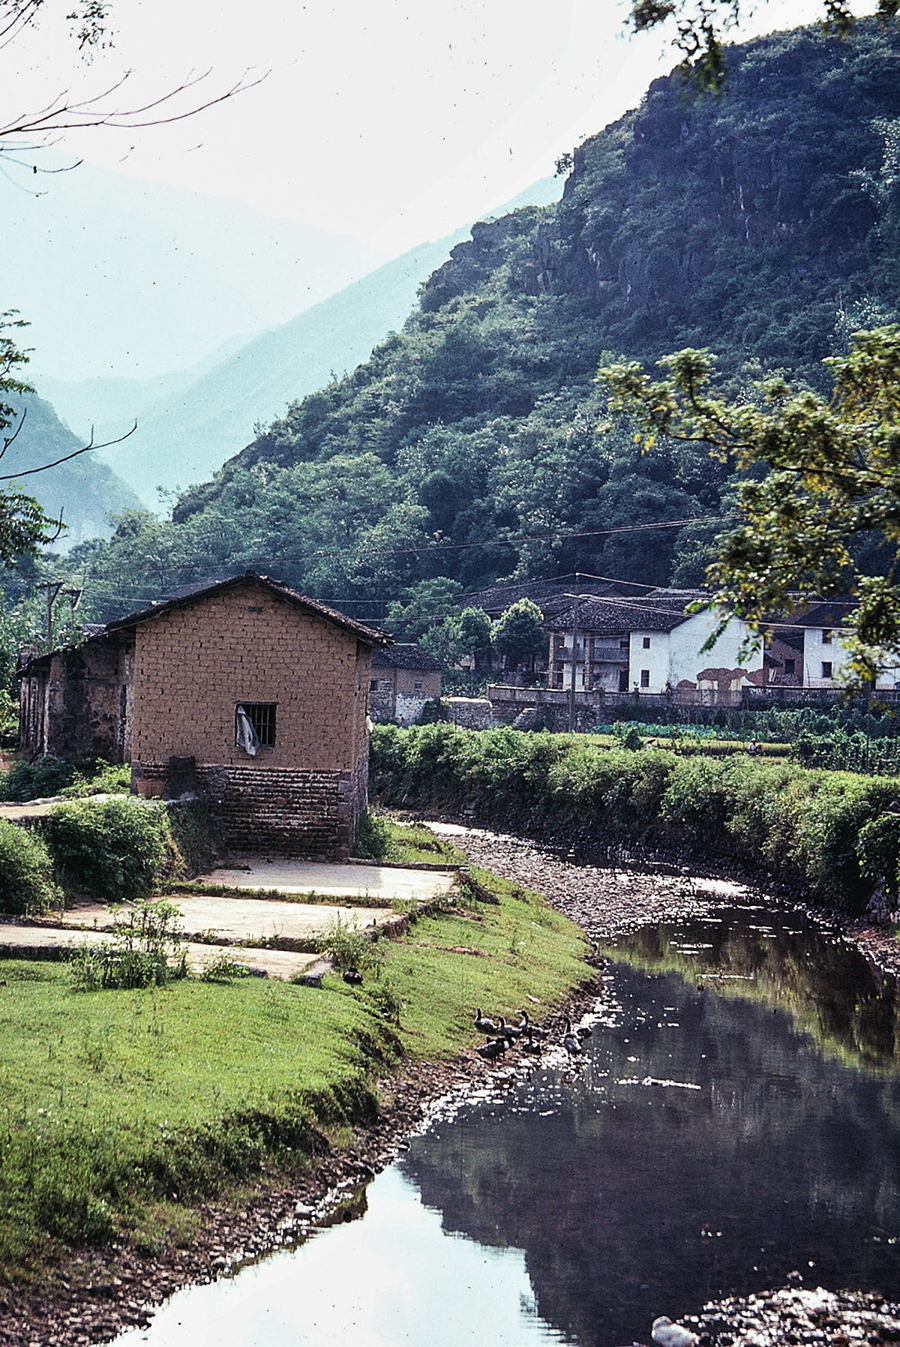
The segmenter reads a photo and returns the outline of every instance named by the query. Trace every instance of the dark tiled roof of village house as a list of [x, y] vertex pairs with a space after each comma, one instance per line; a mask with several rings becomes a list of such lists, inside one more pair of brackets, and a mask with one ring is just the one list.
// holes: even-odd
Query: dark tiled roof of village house
[[442, 663], [416, 643], [396, 643], [389, 647], [373, 649], [371, 663], [373, 668], [393, 667], [429, 671], [442, 670]]
[[381, 630], [359, 622], [315, 600], [294, 591], [284, 584], [248, 570], [243, 574], [220, 581], [109, 623], [105, 631], [116, 632], [155, 619], [174, 610], [191, 606], [217, 594], [248, 584], [261, 588], [274, 597], [337, 626], [373, 647], [391, 645], [392, 637]]
[[[692, 603], [709, 599], [709, 595], [701, 591], [656, 590], [639, 598], [627, 598], [584, 600], [579, 604], [578, 625], [580, 630], [603, 634], [622, 633], [632, 631], [671, 631], [692, 615], [685, 611]], [[570, 604], [566, 610], [547, 620], [546, 626], [554, 630], [570, 630], [574, 625], [574, 605]]]

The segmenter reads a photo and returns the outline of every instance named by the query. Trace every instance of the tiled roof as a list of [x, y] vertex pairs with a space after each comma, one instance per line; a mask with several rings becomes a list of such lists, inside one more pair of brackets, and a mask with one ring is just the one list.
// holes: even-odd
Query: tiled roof
[[373, 649], [371, 663], [372, 668], [392, 667], [428, 671], [442, 670], [442, 663], [416, 643], [396, 643], [389, 647]]
[[243, 574], [220, 581], [109, 623], [105, 631], [115, 632], [153, 620], [174, 610], [191, 606], [208, 598], [248, 583], [262, 589], [274, 597], [343, 629], [370, 646], [384, 646], [393, 643], [390, 635], [378, 629], [359, 622], [308, 597], [295, 592], [286, 585], [248, 570]]
[[[686, 609], [697, 601], [709, 600], [709, 595], [702, 591], [690, 590], [677, 591], [659, 589], [638, 598], [627, 598], [584, 600], [578, 606], [578, 630], [604, 634], [624, 633], [632, 631], [670, 631], [692, 616]], [[574, 604], [570, 604], [565, 610], [547, 619], [546, 624], [551, 630], [571, 630], [574, 623]]]

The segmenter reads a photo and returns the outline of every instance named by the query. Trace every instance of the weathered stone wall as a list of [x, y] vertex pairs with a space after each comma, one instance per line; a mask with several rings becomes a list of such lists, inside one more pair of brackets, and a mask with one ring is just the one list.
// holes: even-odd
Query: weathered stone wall
[[493, 722], [493, 709], [490, 701], [485, 698], [448, 697], [443, 699], [443, 704], [447, 711], [451, 722], [463, 728], [481, 730], [492, 728]]
[[126, 762], [130, 755], [133, 654], [133, 636], [129, 632], [91, 640], [79, 647], [65, 648], [34, 662], [33, 670], [20, 680], [20, 745], [27, 753], [49, 755], [72, 761], [88, 761], [99, 757], [112, 762]]

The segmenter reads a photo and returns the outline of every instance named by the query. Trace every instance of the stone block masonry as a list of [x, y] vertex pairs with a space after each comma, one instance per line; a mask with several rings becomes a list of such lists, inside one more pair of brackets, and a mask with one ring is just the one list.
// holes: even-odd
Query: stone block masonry
[[[226, 844], [231, 852], [268, 853], [326, 861], [342, 861], [349, 855], [357, 821], [359, 786], [349, 772], [294, 769], [264, 769], [234, 765], [197, 764], [196, 777], [203, 792], [221, 816]], [[164, 794], [169, 770], [168, 763], [144, 764], [133, 769], [134, 786], [142, 796], [155, 796]]]

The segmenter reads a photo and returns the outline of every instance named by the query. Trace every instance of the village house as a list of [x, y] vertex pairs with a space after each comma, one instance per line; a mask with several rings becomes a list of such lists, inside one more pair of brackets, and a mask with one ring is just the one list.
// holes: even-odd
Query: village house
[[144, 796], [175, 796], [192, 790], [204, 795], [221, 811], [229, 847], [239, 851], [281, 851], [333, 860], [345, 859], [367, 800], [368, 714], [371, 651], [390, 645], [392, 638], [265, 577], [247, 572], [115, 621], [81, 645], [27, 660], [20, 672], [20, 733], [23, 750], [77, 761], [99, 756], [115, 762], [131, 761], [133, 790]]
[[427, 701], [437, 701], [441, 694], [441, 662], [416, 643], [397, 643], [390, 646], [376, 648], [372, 650], [369, 713], [373, 721], [394, 723], [404, 728], [419, 722]]
[[546, 618], [549, 637], [548, 686], [569, 691], [574, 691], [655, 695], [666, 693], [698, 694], [694, 700], [723, 704], [740, 699], [742, 688], [764, 682], [766, 676], [761, 652], [742, 664], [741, 657], [751, 629], [743, 621], [730, 616], [710, 652], [702, 648], [721, 623], [722, 614], [708, 606], [691, 612], [693, 605], [709, 600], [702, 591], [656, 589], [639, 598], [622, 596], [570, 598], [567, 606]]

